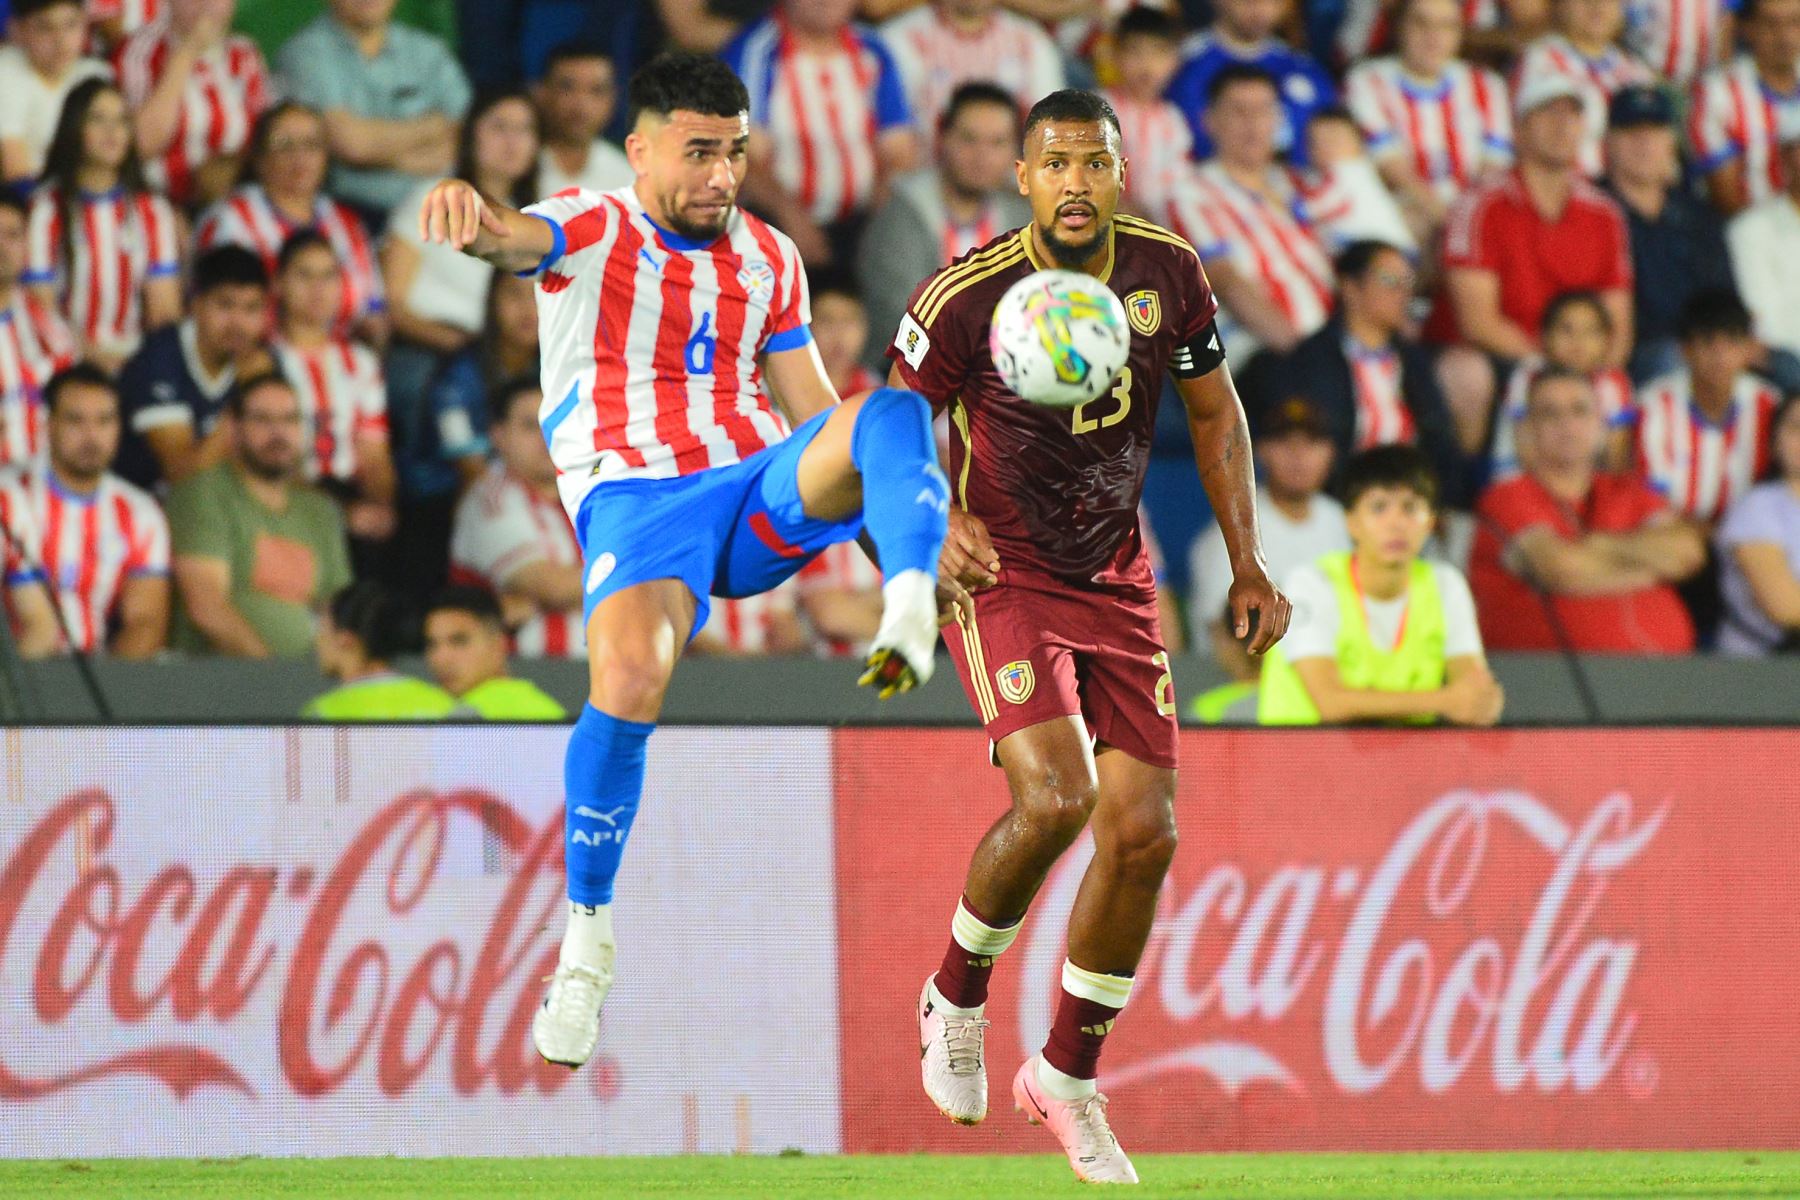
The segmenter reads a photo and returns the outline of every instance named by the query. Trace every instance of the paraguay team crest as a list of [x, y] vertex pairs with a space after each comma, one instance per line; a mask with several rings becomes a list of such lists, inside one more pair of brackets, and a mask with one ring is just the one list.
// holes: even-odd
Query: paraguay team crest
[[1124, 302], [1130, 324], [1137, 333], [1146, 336], [1152, 335], [1159, 327], [1161, 315], [1160, 296], [1155, 290], [1144, 289], [1131, 293]]
[[1030, 697], [1035, 685], [1035, 678], [1032, 666], [1028, 661], [1021, 660], [1006, 664], [996, 671], [995, 675], [1000, 695], [1010, 703], [1021, 704]]
[[765, 261], [754, 260], [746, 263], [739, 271], [737, 277], [739, 282], [745, 289], [751, 302], [768, 303], [773, 297], [776, 282], [774, 269]]

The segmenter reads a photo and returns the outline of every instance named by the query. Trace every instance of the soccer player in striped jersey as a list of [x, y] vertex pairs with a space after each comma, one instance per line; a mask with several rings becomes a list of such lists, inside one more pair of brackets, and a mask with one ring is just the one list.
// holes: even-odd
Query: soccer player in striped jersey
[[1478, 177], [1512, 162], [1511, 100], [1499, 75], [1458, 58], [1464, 25], [1456, 0], [1404, 0], [1397, 10], [1398, 36], [1396, 54], [1355, 65], [1345, 81], [1346, 102], [1363, 130], [1385, 181], [1426, 232], [1440, 228], [1454, 197]]
[[582, 620], [583, 577], [580, 545], [559, 497], [556, 471], [537, 423], [542, 397], [536, 376], [520, 376], [496, 389], [489, 435], [497, 456], [458, 502], [451, 533], [449, 570], [454, 581], [487, 587], [502, 598], [519, 654], [531, 657], [586, 658], [587, 646]]
[[135, 350], [144, 332], [179, 320], [182, 308], [176, 215], [166, 199], [146, 189], [133, 145], [128, 109], [123, 95], [111, 82], [95, 79], [79, 84], [69, 95], [47, 156], [43, 183], [33, 196], [28, 235], [28, 267], [24, 281], [58, 306], [72, 327], [82, 356], [113, 371]]
[[283, 244], [294, 234], [310, 226], [324, 235], [336, 253], [343, 275], [338, 331], [342, 337], [355, 333], [376, 346], [385, 345], [387, 333], [385, 293], [373, 243], [360, 216], [325, 192], [328, 156], [324, 121], [317, 112], [296, 102], [284, 101], [267, 110], [257, 123], [247, 150], [248, 179], [215, 205], [201, 218], [195, 238], [201, 252], [220, 244], [242, 244], [258, 254], [272, 277]]
[[22, 464], [37, 456], [42, 426], [42, 386], [53, 373], [73, 363], [73, 340], [53, 305], [20, 285], [25, 266], [27, 210], [23, 202], [12, 193], [0, 191], [0, 466]]
[[1727, 215], [1783, 192], [1784, 178], [1780, 150], [1782, 127], [1800, 121], [1800, 0], [1743, 0], [1738, 23], [1747, 52], [1729, 63], [1707, 72], [1694, 84], [1689, 115], [1689, 137], [1714, 206]]
[[9, 610], [20, 652], [30, 658], [73, 650], [89, 653], [105, 650], [122, 658], [147, 658], [164, 648], [169, 624], [169, 530], [161, 509], [149, 495], [109, 471], [120, 437], [120, 399], [114, 383], [99, 369], [82, 363], [54, 375], [45, 386], [47, 453], [43, 462], [0, 476], [0, 537]]
[[315, 229], [298, 232], [283, 245], [274, 282], [279, 320], [270, 347], [280, 369], [298, 394], [306, 423], [302, 477], [321, 483], [346, 500], [345, 521], [351, 537], [380, 542], [391, 536], [395, 527], [395, 471], [389, 447], [386, 385], [379, 358], [365, 346], [336, 336], [333, 329], [340, 310], [341, 269], [329, 244]]
[[1650, 67], [1619, 42], [1624, 30], [1623, 0], [1554, 0], [1553, 12], [1556, 30], [1528, 46], [1516, 64], [1512, 81], [1515, 92], [1523, 94], [1541, 76], [1559, 76], [1574, 81], [1582, 97], [1586, 132], [1580, 162], [1582, 171], [1590, 177], [1597, 177], [1603, 169], [1603, 146], [1610, 96], [1627, 86], [1655, 84], [1658, 78]]
[[[994, 960], [1012, 943], [1048, 871], [1091, 823], [1095, 850], [1070, 919], [1061, 991], [1047, 1045], [1014, 1076], [1011, 1096], [1032, 1122], [1048, 1124], [1081, 1179], [1136, 1183], [1136, 1172], [1111, 1131], [1096, 1080], [1102, 1046], [1128, 999], [1175, 846], [1173, 803], [1178, 750], [1173, 687], [1150, 560], [1137, 516], [1159, 401], [1170, 375], [1184, 405], [1200, 471], [1224, 533], [1235, 578], [1229, 597], [1233, 633], [1258, 655], [1283, 635], [1289, 605], [1268, 578], [1257, 532], [1247, 427], [1218, 336], [1213, 295], [1195, 249], [1162, 227], [1115, 213], [1127, 172], [1116, 119], [1104, 98], [1067, 89], [1044, 98], [1029, 112], [1016, 177], [1033, 219], [921, 282], [893, 341], [893, 382], [911, 385], [951, 414], [956, 501], [942, 569], [977, 589], [947, 643], [1014, 800], [976, 849], [941, 965], [921, 989], [918, 1011], [923, 1084], [934, 1104], [952, 1121], [972, 1125], [986, 1116], [985, 1003]], [[986, 349], [994, 305], [1013, 283], [1049, 266], [1092, 274], [1122, 297], [1132, 325], [1128, 363], [1109, 393], [1071, 410], [1032, 406], [1005, 389]]]
[[169, 0], [166, 17], [129, 38], [114, 57], [118, 81], [133, 109], [137, 145], [150, 181], [180, 204], [208, 203], [224, 195], [237, 179], [243, 152], [255, 123], [272, 99], [268, 68], [257, 45], [247, 37], [229, 33], [236, 0]]
[[[681, 649], [705, 623], [710, 595], [747, 596], [777, 586], [828, 545], [868, 533], [886, 574], [883, 619], [861, 680], [888, 695], [928, 681], [933, 670], [939, 602], [938, 557], [947, 523], [948, 483], [937, 463], [927, 404], [915, 393], [889, 387], [839, 403], [812, 344], [806, 277], [792, 241], [736, 205], [750, 142], [750, 98], [742, 82], [717, 58], [669, 53], [642, 67], [628, 88], [633, 129], [625, 144], [637, 182], [614, 193], [563, 192], [518, 213], [487, 198], [466, 182], [446, 180], [429, 192], [420, 214], [421, 237], [538, 277], [544, 399], [540, 419], [568, 512], [582, 541], [591, 688], [566, 756], [565, 850], [570, 909], [558, 967], [532, 1031], [545, 1059], [576, 1066], [594, 1051], [600, 1007], [613, 979], [612, 883], [642, 794], [646, 746]], [[945, 602], [968, 602], [952, 582], [941, 590]]]
[[1767, 465], [1772, 417], [1781, 397], [1776, 388], [1749, 371], [1762, 352], [1753, 335], [1749, 312], [1733, 291], [1710, 289], [1690, 297], [1679, 327], [1684, 368], [1648, 384], [1639, 391], [1637, 445], [1640, 471], [1679, 514], [1704, 525], [1711, 525], [1761, 477]]

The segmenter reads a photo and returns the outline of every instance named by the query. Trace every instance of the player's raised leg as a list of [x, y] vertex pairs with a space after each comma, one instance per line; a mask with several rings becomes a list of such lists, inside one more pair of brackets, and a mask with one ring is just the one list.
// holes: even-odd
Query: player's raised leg
[[1174, 771], [1142, 762], [1116, 749], [1105, 749], [1095, 757], [1100, 799], [1092, 816], [1095, 850], [1072, 910], [1059, 1002], [1045, 1048], [1022, 1067], [1014, 1083], [1014, 1101], [1033, 1123], [1044, 1123], [1059, 1137], [1077, 1175], [1089, 1181], [1136, 1182], [1136, 1174], [1109, 1127], [1096, 1081], [1101, 1051], [1131, 993], [1133, 978], [1154, 920], [1157, 896], [1175, 853], [1176, 835], [1173, 813]]
[[861, 682], [877, 686], [884, 697], [926, 682], [932, 674], [937, 636], [938, 559], [947, 528], [950, 489], [937, 460], [929, 407], [919, 394], [898, 388], [882, 388], [837, 405], [802, 455], [796, 471], [799, 492], [806, 516], [819, 520], [840, 521], [861, 511], [865, 528], [874, 543], [884, 575], [884, 611]]
[[597, 1040], [599, 1011], [613, 980], [615, 951], [612, 917], [613, 884], [642, 793], [647, 745], [676, 662], [694, 624], [697, 601], [686, 582], [665, 577], [631, 585], [597, 602], [587, 622], [590, 669], [590, 697], [575, 725], [565, 759], [565, 854], [569, 907], [558, 967], [533, 1022], [533, 1041], [543, 1058], [575, 1068], [589, 1059]]

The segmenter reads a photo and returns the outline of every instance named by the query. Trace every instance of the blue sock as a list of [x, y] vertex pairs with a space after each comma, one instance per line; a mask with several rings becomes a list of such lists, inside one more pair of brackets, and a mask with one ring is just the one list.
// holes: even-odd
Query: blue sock
[[862, 477], [864, 524], [876, 546], [883, 574], [890, 579], [904, 570], [921, 569], [935, 576], [941, 547], [947, 531], [949, 485], [938, 463], [928, 404], [916, 392], [884, 387], [869, 395], [858, 413], [851, 440], [852, 459]]
[[625, 841], [639, 807], [645, 770], [646, 744], [655, 724], [620, 720], [586, 704], [573, 729], [565, 760], [565, 854], [568, 896], [573, 902], [589, 905], [610, 904]]

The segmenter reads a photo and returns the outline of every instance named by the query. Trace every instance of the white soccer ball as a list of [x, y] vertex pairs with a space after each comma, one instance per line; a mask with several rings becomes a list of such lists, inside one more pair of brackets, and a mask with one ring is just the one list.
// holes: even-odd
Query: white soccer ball
[[1097, 398], [1113, 386], [1127, 362], [1131, 338], [1126, 311], [1117, 296], [1100, 280], [1080, 272], [1054, 269], [1035, 272], [1013, 284], [997, 304], [990, 324], [989, 348], [996, 370], [1009, 389], [1027, 401], [1053, 407], [1073, 407]]

